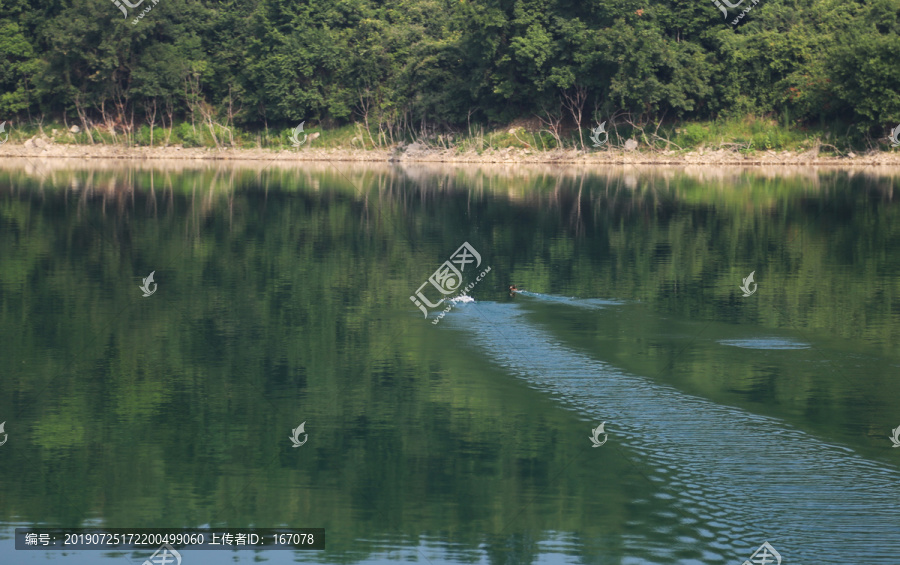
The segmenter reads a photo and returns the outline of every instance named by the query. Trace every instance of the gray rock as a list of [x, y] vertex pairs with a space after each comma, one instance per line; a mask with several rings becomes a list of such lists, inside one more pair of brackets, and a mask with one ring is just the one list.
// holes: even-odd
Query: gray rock
[[309, 140], [311, 141], [316, 139], [320, 136], [320, 132], [316, 132], [314, 133], [309, 134]]
[[24, 142], [24, 147], [28, 149], [34, 148], [35, 146], [35, 142], [34, 144], [33, 138], [26, 140], [25, 144]]
[[425, 146], [424, 145], [417, 142], [412, 142], [406, 149], [407, 152], [411, 152], [424, 150]]
[[81, 131], [79, 126], [75, 125], [74, 125], [69, 128], [69, 132], [75, 134], [79, 133]]
[[637, 141], [633, 139], [630, 139], [626, 141], [625, 146], [625, 150], [628, 151], [632, 151], [636, 149], [637, 149], [638, 145]]
[[857, 155], [855, 153], [851, 152], [846, 155], [850, 158], [855, 158]]
[[46, 143], [43, 139], [37, 137], [33, 139], [33, 144], [38, 148], [45, 148], [47, 144]]

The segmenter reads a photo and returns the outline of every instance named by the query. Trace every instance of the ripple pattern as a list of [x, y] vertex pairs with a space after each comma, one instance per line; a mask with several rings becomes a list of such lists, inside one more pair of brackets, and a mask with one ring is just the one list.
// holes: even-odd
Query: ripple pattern
[[538, 390], [553, 395], [579, 411], [592, 425], [606, 419], [610, 442], [626, 449], [625, 455], [647, 474], [656, 490], [652, 496], [669, 498], [681, 517], [678, 539], [661, 533], [668, 543], [662, 546], [645, 534], [625, 538], [623, 544], [653, 562], [667, 554], [666, 563], [685, 550], [702, 557], [689, 560], [695, 563], [741, 562], [767, 539], [780, 552], [786, 563], [891, 564], [900, 563], [900, 472], [862, 458], [849, 449], [827, 443], [782, 422], [686, 394], [575, 351], [530, 321], [520, 304], [481, 302], [476, 307], [458, 311], [447, 327], [461, 328], [490, 360]]

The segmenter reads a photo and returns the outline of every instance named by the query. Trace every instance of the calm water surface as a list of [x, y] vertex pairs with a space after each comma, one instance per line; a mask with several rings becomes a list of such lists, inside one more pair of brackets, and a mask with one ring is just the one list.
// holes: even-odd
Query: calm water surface
[[[292, 167], [20, 162], [0, 164], [0, 415], [9, 441], [0, 447], [0, 563], [141, 564], [150, 552], [14, 551], [12, 528], [42, 526], [133, 528], [259, 527], [326, 528], [324, 551], [183, 551], [183, 565], [239, 563], [606, 564], [740, 564], [767, 540], [786, 564], [897, 564], [900, 556], [900, 454], [889, 437], [900, 419], [900, 174], [873, 171], [633, 168], [599, 171], [547, 168], [405, 167], [310, 164]], [[474, 302], [456, 302], [442, 319], [434, 308], [426, 319], [409, 298], [466, 241], [482, 258], [461, 273]], [[288, 436], [303, 421], [309, 441], [295, 449]], [[608, 440], [595, 449], [589, 436], [602, 421]], [[139, 286], [152, 271], [158, 290], [144, 298]], [[757, 290], [747, 298], [739, 287], [752, 271]], [[510, 283], [526, 291], [509, 296]]]

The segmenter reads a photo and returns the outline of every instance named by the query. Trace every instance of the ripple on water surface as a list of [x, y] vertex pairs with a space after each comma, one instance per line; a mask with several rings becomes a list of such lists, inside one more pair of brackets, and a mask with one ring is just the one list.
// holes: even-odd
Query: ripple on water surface
[[[571, 348], [555, 334], [530, 319], [524, 304], [484, 302], [476, 308], [456, 310], [447, 327], [459, 327], [487, 359], [534, 388], [554, 395], [584, 416], [585, 423], [607, 420], [611, 451], [615, 450], [644, 470], [649, 499], [666, 501], [664, 510], [691, 519], [692, 526], [666, 532], [657, 527], [673, 521], [653, 522], [620, 538], [623, 552], [631, 556], [643, 555], [653, 563], [694, 561], [711, 565], [748, 557], [761, 542], [772, 537], [792, 563], [857, 563], [895, 565], [900, 551], [900, 534], [895, 526], [900, 518], [895, 486], [900, 483], [897, 469], [865, 459], [851, 449], [833, 445], [780, 420], [687, 394]], [[758, 348], [810, 348], [811, 344], [779, 339], [718, 341], [724, 345], [753, 344]], [[509, 336], [497, 328], [514, 328], [517, 348], [509, 348]], [[698, 543], [681, 544], [682, 539], [704, 540]]]
[[611, 306], [620, 306], [627, 303], [623, 301], [596, 298], [590, 299], [550, 295], [523, 290], [519, 290], [516, 294], [528, 297], [535, 298], [543, 302], [552, 303], [561, 303], [572, 306], [593, 309], [605, 308]]
[[718, 343], [725, 345], [749, 349], [776, 350], [784, 350], [807, 349], [811, 346], [808, 344], [785, 339], [773, 338], [761, 338], [759, 339], [745, 339], [719, 340]]

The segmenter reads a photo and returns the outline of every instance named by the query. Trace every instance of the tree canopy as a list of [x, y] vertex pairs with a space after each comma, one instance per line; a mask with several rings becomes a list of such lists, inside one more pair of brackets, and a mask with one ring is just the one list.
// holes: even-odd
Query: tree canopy
[[115, 0], [2, 0], [0, 10], [0, 118], [46, 116], [74, 121], [101, 118], [109, 124], [138, 119], [222, 120], [250, 129], [311, 119], [332, 126], [364, 121], [390, 128], [399, 123], [428, 123], [451, 129], [475, 120], [502, 123], [556, 109], [578, 124], [617, 112], [652, 118], [709, 119], [747, 115], [775, 115], [799, 124], [832, 124], [861, 131], [879, 131], [900, 120], [900, 75], [895, 55], [900, 52], [900, 0], [761, 0], [735, 26], [731, 23], [745, 5], [732, 10], [727, 19], [711, 0], [646, 5], [637, 0], [234, 0], [219, 2], [204, 0], [144, 0], [134, 9], [117, 8]]

